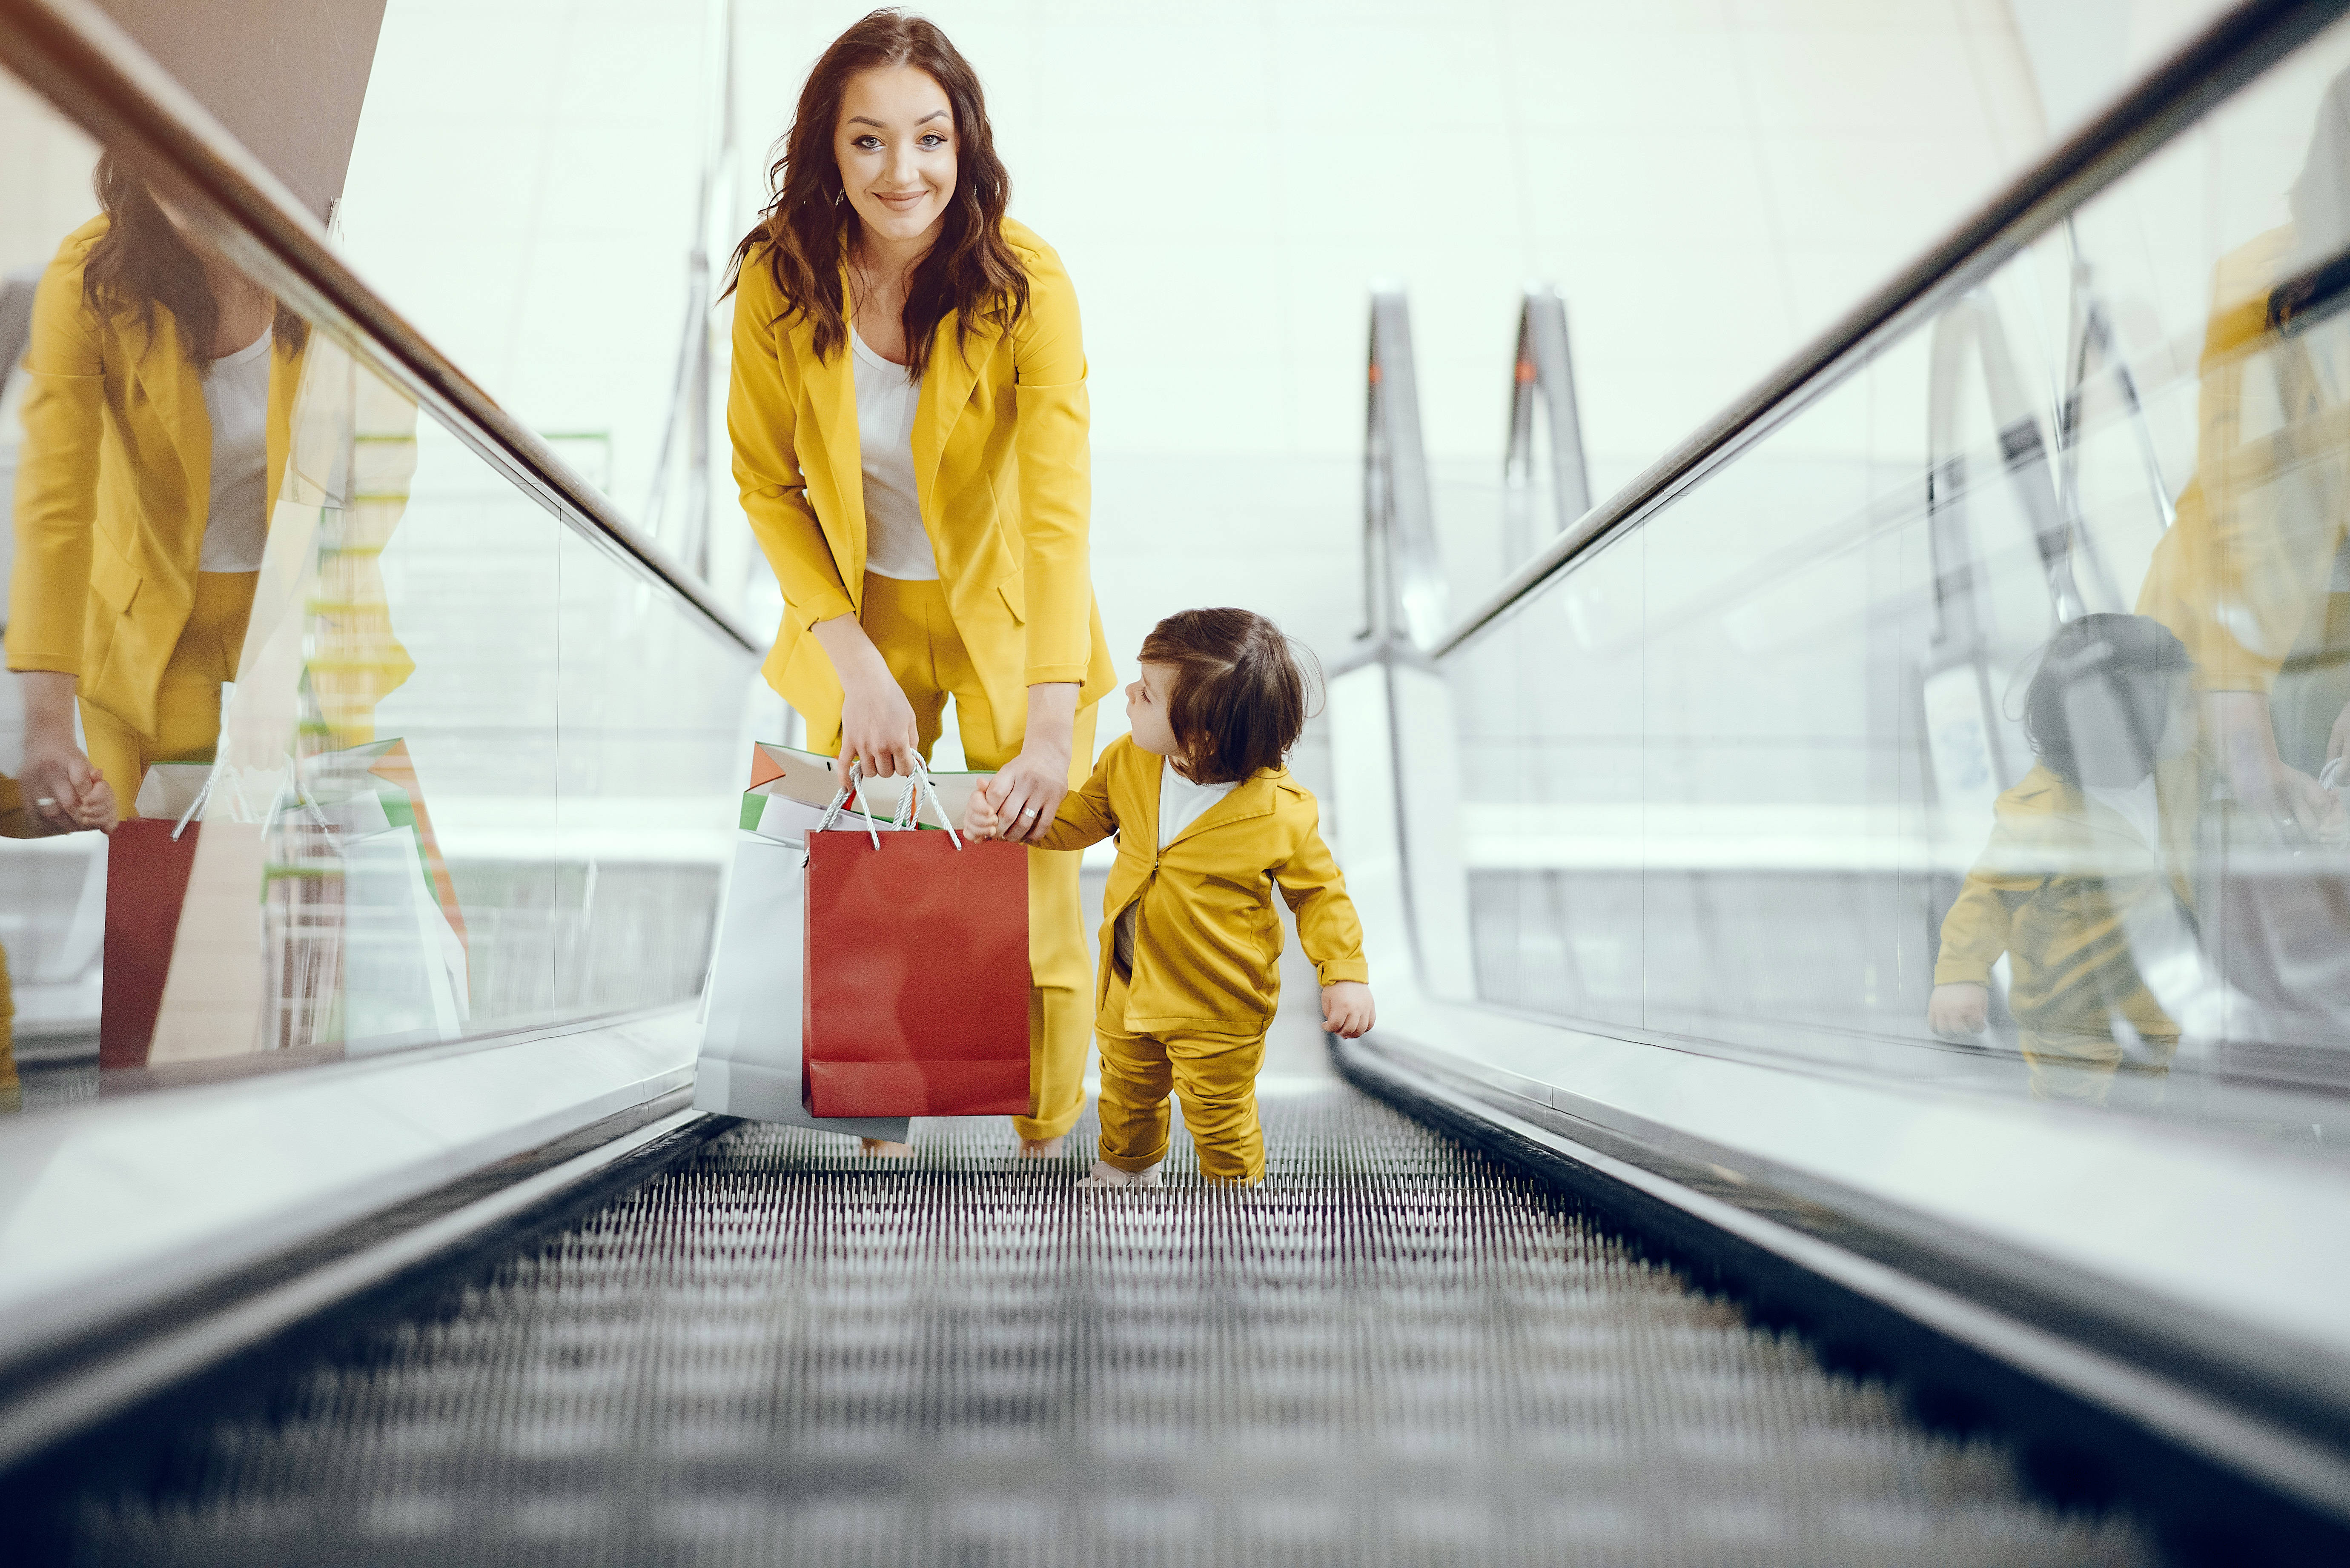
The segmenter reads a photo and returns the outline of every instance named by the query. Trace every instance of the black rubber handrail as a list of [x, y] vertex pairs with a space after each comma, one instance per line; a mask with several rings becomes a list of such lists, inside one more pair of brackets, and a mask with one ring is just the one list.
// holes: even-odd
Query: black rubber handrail
[[1948, 234], [1713, 419], [1562, 534], [1446, 632], [1430, 651], [1442, 659], [1496, 622], [1596, 545], [1639, 523], [1720, 464], [1828, 389], [1865, 361], [1871, 349], [1904, 333], [1952, 297], [1974, 286], [2035, 238], [2241, 86], [2350, 9], [2350, 0], [2249, 0], [2227, 13], [2068, 138], [2056, 145]]
[[770, 642], [720, 602], [706, 584], [682, 567], [456, 366], [335, 254], [320, 223], [216, 119], [102, 13], [84, 0], [0, 0], [0, 58], [102, 142], [131, 152], [146, 170], [175, 179], [231, 225], [246, 253], [231, 257], [267, 275], [298, 310], [350, 336], [355, 347], [398, 375], [454, 433], [584, 535], [668, 586], [728, 638], [753, 652], [764, 652]]

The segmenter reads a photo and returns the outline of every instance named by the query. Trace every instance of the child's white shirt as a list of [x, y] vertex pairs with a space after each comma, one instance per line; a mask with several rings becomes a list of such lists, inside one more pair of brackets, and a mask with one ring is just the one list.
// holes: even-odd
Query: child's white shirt
[[2161, 849], [2160, 810], [2155, 777], [2150, 774], [2135, 785], [2124, 787], [2085, 785], [2085, 793], [2126, 822], [2149, 848]]
[[1163, 851], [1174, 838], [1232, 790], [1239, 781], [1199, 784], [1181, 775], [1171, 759], [1163, 760], [1158, 817], [1158, 847]]

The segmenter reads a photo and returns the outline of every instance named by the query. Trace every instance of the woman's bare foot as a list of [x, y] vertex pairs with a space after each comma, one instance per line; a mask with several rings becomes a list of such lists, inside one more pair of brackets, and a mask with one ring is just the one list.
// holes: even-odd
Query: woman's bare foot
[[1066, 1138], [1064, 1136], [1042, 1140], [1021, 1139], [1018, 1153], [1019, 1158], [1056, 1158], [1062, 1154]]
[[912, 1152], [910, 1146], [904, 1143], [871, 1137], [860, 1138], [860, 1154], [864, 1156], [891, 1158], [911, 1158]]

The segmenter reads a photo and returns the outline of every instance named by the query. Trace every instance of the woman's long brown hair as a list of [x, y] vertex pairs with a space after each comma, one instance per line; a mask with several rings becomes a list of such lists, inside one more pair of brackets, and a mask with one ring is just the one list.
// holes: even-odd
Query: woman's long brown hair
[[[146, 183], [120, 157], [109, 151], [99, 157], [93, 176], [93, 187], [109, 226], [92, 246], [84, 263], [83, 291], [88, 308], [101, 317], [130, 316], [151, 332], [158, 306], [169, 313], [181, 333], [189, 357], [203, 375], [209, 375], [213, 358], [209, 349], [218, 327], [219, 309], [199, 256], [164, 213]], [[298, 349], [307, 337], [307, 323], [282, 304], [276, 305], [273, 330], [278, 347], [289, 352]]]
[[891, 8], [870, 12], [835, 40], [813, 67], [768, 171], [772, 200], [732, 255], [724, 292], [733, 293], [743, 268], [764, 254], [789, 315], [808, 319], [817, 356], [827, 359], [844, 348], [849, 333], [839, 265], [856, 222], [833, 150], [847, 84], [866, 70], [910, 65], [932, 76], [948, 96], [956, 133], [959, 174], [936, 240], [913, 272], [901, 317], [908, 343], [910, 378], [925, 373], [937, 327], [950, 314], [956, 316], [958, 349], [965, 348], [973, 322], [985, 319], [1007, 329], [1029, 304], [1029, 279], [1002, 232], [1010, 179], [996, 153], [977, 75], [934, 23]]

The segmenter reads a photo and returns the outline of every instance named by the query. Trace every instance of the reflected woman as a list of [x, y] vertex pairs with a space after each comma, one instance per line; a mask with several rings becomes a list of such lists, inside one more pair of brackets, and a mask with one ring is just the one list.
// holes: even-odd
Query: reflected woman
[[[729, 423], [743, 503], [787, 603], [764, 675], [806, 720], [812, 746], [860, 762], [868, 776], [896, 776], [935, 742], [951, 695], [966, 759], [1006, 781], [1008, 838], [1029, 839], [1052, 822], [1063, 794], [1091, 768], [1096, 703], [1115, 680], [1090, 582], [1088, 403], [1076, 294], [1055, 252], [1005, 214], [1008, 189], [974, 72], [931, 23], [883, 9], [837, 38], [812, 70], [771, 171], [772, 201], [733, 259], [736, 306]], [[1078, 856], [1030, 848], [1032, 1116], [1013, 1121], [1024, 1155], [1053, 1156], [1082, 1109], [1082, 1074], [1091, 1025], [1090, 971], [1078, 909]]]
[[[159, 761], [209, 761], [218, 737], [221, 686], [234, 678], [266, 535], [268, 504], [280, 481], [307, 325], [226, 262], [198, 244], [119, 157], [102, 156], [94, 179], [102, 213], [68, 235], [37, 286], [33, 314], [16, 514], [16, 548], [6, 640], [8, 668], [19, 672], [26, 716], [23, 793], [48, 831], [70, 831], [96, 813], [101, 779], [130, 817], [146, 769]], [[75, 743], [77, 699], [88, 751]]]

